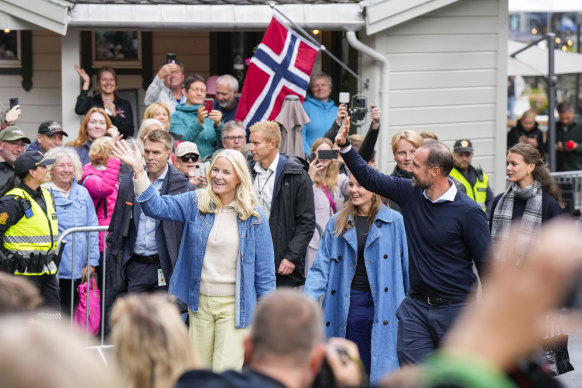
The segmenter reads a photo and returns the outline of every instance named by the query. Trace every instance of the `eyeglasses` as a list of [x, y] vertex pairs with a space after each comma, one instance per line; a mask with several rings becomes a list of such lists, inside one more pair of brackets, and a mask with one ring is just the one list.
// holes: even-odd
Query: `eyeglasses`
[[199, 158], [199, 155], [195, 154], [189, 154], [181, 156], [180, 155], [180, 159], [185, 163], [190, 161], [195, 162], [197, 162]]
[[229, 141], [241, 141], [246, 138], [245, 137], [245, 136], [226, 136], [222, 139]]

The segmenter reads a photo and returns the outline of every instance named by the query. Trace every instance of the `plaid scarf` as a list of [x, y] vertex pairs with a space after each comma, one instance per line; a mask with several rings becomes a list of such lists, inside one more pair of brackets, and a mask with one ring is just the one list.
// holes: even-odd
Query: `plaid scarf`
[[514, 182], [508, 187], [496, 206], [492, 221], [492, 241], [498, 241], [505, 240], [509, 237], [513, 215], [513, 208], [515, 197], [521, 200], [527, 200], [525, 209], [519, 226], [520, 236], [524, 241], [524, 250], [528, 243], [538, 237], [541, 230], [542, 214], [542, 190], [539, 182], [535, 181], [524, 189], [520, 189], [518, 184]]

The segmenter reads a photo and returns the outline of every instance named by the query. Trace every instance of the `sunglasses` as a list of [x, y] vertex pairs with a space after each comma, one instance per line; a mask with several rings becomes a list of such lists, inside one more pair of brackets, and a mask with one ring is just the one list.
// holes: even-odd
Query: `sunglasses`
[[199, 158], [199, 155], [195, 154], [189, 154], [178, 157], [185, 163], [190, 161], [193, 162], [197, 162]]

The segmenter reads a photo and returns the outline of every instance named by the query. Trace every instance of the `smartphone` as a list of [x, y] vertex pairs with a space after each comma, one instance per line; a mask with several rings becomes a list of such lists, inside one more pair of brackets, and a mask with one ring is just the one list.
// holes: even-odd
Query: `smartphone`
[[213, 99], [205, 98], [204, 101], [204, 106], [205, 110], [209, 113], [213, 110], [214, 101]]
[[310, 153], [307, 157], [307, 159], [308, 163], [312, 163], [317, 157], [316, 153], [314, 152]]
[[361, 96], [362, 97], [358, 97], [354, 98], [354, 100], [352, 104], [352, 108], [354, 112], [353, 117], [354, 115], [355, 121], [360, 121], [365, 120], [366, 115], [367, 111], [367, 100], [365, 97]]
[[176, 54], [174, 53], [167, 53], [166, 58], [166, 63], [169, 64], [175, 64], [176, 58]]
[[339, 103], [342, 104], [348, 104], [350, 100], [350, 93], [348, 92], [340, 92], [339, 95]]
[[10, 98], [9, 100], [9, 104], [10, 108], [8, 109], [12, 109], [15, 106], [19, 105], [19, 99], [15, 97], [16, 98]]
[[318, 156], [320, 160], [330, 160], [337, 159], [338, 157], [338, 151], [336, 150], [319, 150], [318, 152]]

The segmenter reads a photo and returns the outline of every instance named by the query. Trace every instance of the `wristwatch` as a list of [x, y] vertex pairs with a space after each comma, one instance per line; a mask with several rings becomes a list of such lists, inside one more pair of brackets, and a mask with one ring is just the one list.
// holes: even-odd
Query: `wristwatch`
[[348, 147], [351, 143], [348, 137], [346, 137], [346, 140], [344, 144], [338, 145], [338, 147], [343, 149], [344, 148]]

